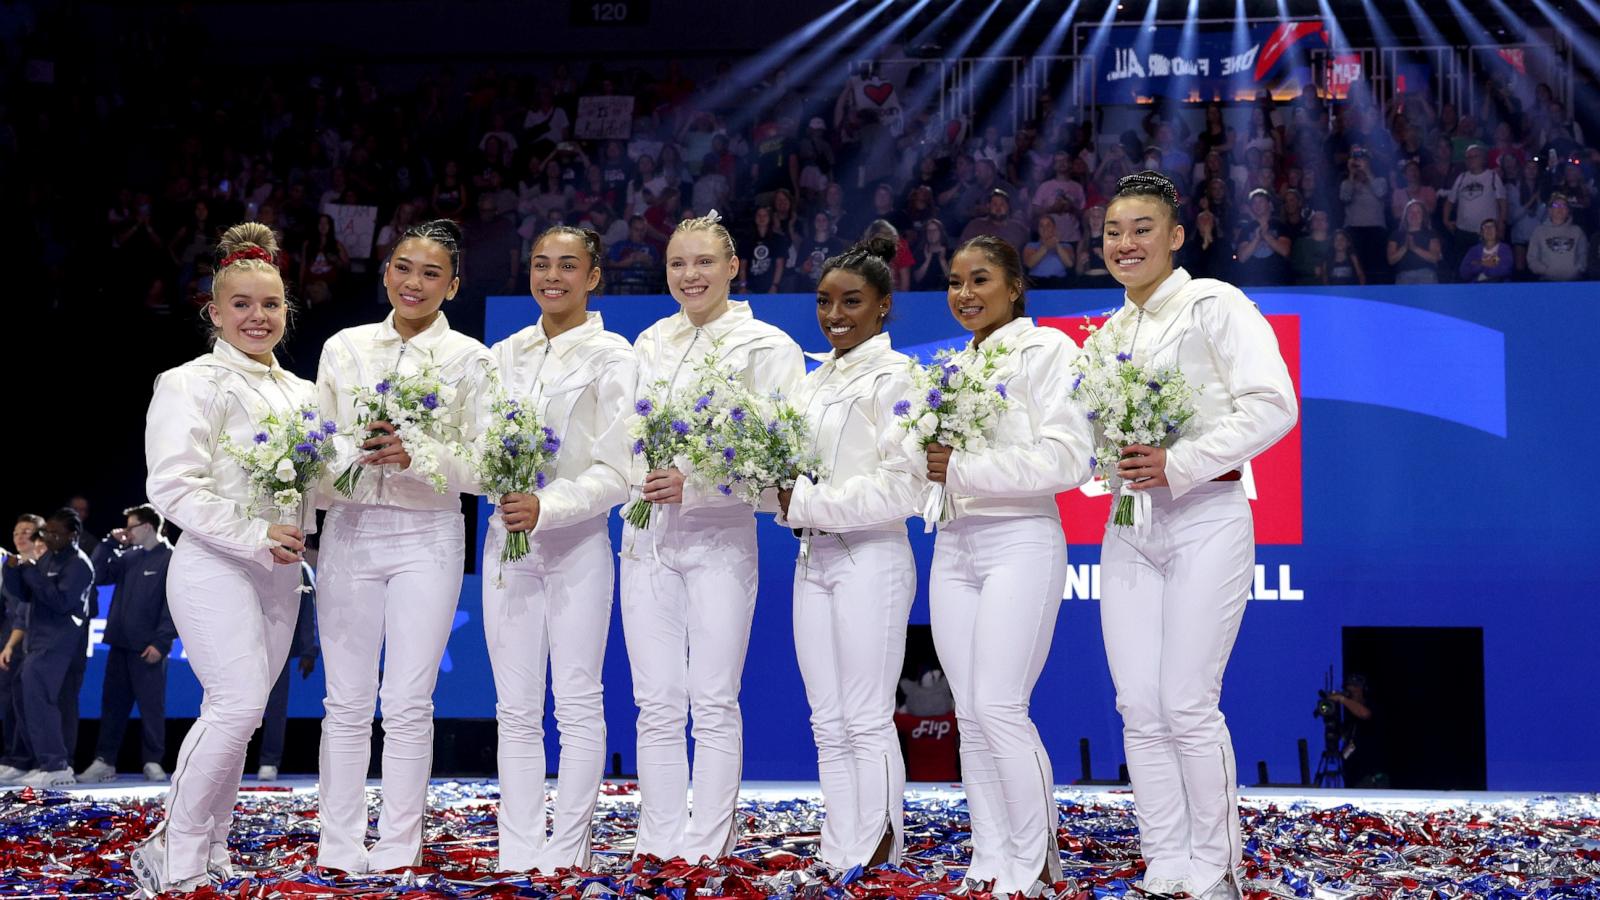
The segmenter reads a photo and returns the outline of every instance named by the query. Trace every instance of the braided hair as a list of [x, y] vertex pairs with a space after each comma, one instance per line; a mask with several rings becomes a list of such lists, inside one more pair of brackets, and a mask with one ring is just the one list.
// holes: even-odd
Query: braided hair
[[1145, 170], [1119, 178], [1113, 200], [1134, 197], [1144, 197], [1157, 199], [1167, 207], [1174, 221], [1178, 219], [1180, 203], [1180, 197], [1176, 186], [1172, 179], [1162, 173], [1152, 170]]
[[[590, 259], [591, 270], [603, 270], [603, 248], [601, 236], [591, 228], [562, 224], [550, 225], [538, 235], [532, 246], [536, 249], [540, 242], [550, 237], [565, 236], [577, 238], [583, 245]], [[601, 281], [597, 283], [593, 293], [600, 293], [603, 288], [603, 273]]]
[[893, 294], [893, 277], [890, 265], [897, 252], [898, 244], [882, 236], [875, 236], [862, 240], [842, 253], [826, 259], [821, 269], [819, 281], [832, 271], [839, 270], [858, 275], [876, 290], [881, 297], [887, 297]]
[[435, 242], [445, 249], [450, 259], [452, 277], [460, 277], [462, 232], [461, 227], [453, 220], [441, 218], [419, 223], [406, 229], [396, 246], [408, 239], [422, 239]]

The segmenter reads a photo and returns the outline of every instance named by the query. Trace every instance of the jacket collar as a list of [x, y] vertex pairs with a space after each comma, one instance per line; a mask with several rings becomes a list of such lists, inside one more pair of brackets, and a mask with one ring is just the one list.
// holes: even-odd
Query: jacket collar
[[[432, 324], [426, 329], [411, 339], [410, 343], [420, 349], [430, 351], [436, 349], [450, 330], [446, 315], [441, 311]], [[385, 343], [404, 343], [405, 339], [399, 334], [393, 323], [396, 314], [392, 310], [379, 325], [376, 340]]]
[[220, 338], [213, 344], [212, 355], [226, 367], [244, 374], [256, 377], [285, 378], [288, 374], [280, 366], [274, 354], [270, 365], [261, 363]]
[[[1005, 345], [1014, 341], [1036, 327], [1034, 322], [1031, 318], [1024, 316], [1019, 316], [1006, 323], [991, 334], [987, 339], [992, 346], [998, 344]], [[970, 340], [967, 347], [973, 348], [973, 344]]]
[[[1163, 307], [1186, 285], [1192, 280], [1190, 274], [1182, 267], [1176, 267], [1172, 273], [1161, 283], [1142, 307], [1148, 315], [1155, 316], [1159, 315]], [[1125, 306], [1137, 310], [1137, 305], [1127, 299], [1125, 294]]]
[[837, 356], [834, 351], [805, 354], [806, 356], [825, 365], [832, 364], [837, 371], [844, 374], [871, 364], [875, 359], [892, 350], [890, 335], [886, 332], [880, 332], [854, 348], [843, 356]]
[[[703, 326], [702, 330], [713, 339], [720, 339], [738, 327], [754, 319], [749, 302], [745, 301], [730, 300], [728, 310], [720, 316]], [[695, 331], [696, 327], [681, 309], [668, 320], [670, 327], [670, 335], [675, 338], [686, 337]]]
[[547, 344], [556, 356], [563, 359], [592, 336], [603, 329], [603, 321], [600, 312], [589, 311], [583, 323], [552, 338], [546, 336], [543, 326], [543, 316], [538, 320], [533, 327], [526, 332], [526, 342], [525, 346], [528, 351], [536, 351]]

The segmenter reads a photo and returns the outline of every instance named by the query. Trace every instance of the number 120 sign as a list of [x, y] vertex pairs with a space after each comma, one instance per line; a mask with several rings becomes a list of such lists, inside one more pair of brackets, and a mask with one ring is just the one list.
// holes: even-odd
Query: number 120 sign
[[649, 0], [571, 0], [571, 24], [575, 26], [639, 26], [648, 24], [650, 7]]

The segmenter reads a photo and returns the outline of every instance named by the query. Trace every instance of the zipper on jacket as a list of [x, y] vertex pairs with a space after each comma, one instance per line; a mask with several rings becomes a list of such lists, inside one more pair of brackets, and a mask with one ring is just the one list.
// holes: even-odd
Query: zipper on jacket
[[698, 341], [703, 329], [702, 327], [697, 326], [691, 339], [677, 365], [669, 382], [668, 389], [669, 394], [675, 389], [678, 376], [690, 353]]

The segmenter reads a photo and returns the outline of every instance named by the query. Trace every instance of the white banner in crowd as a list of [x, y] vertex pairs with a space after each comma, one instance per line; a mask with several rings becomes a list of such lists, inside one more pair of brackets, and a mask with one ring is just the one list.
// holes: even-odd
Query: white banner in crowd
[[372, 255], [378, 210], [377, 206], [363, 205], [325, 204], [323, 212], [333, 218], [337, 238], [344, 246], [351, 259], [367, 259]]
[[631, 96], [587, 96], [579, 98], [575, 134], [580, 139], [628, 139], [631, 135], [635, 98]]

